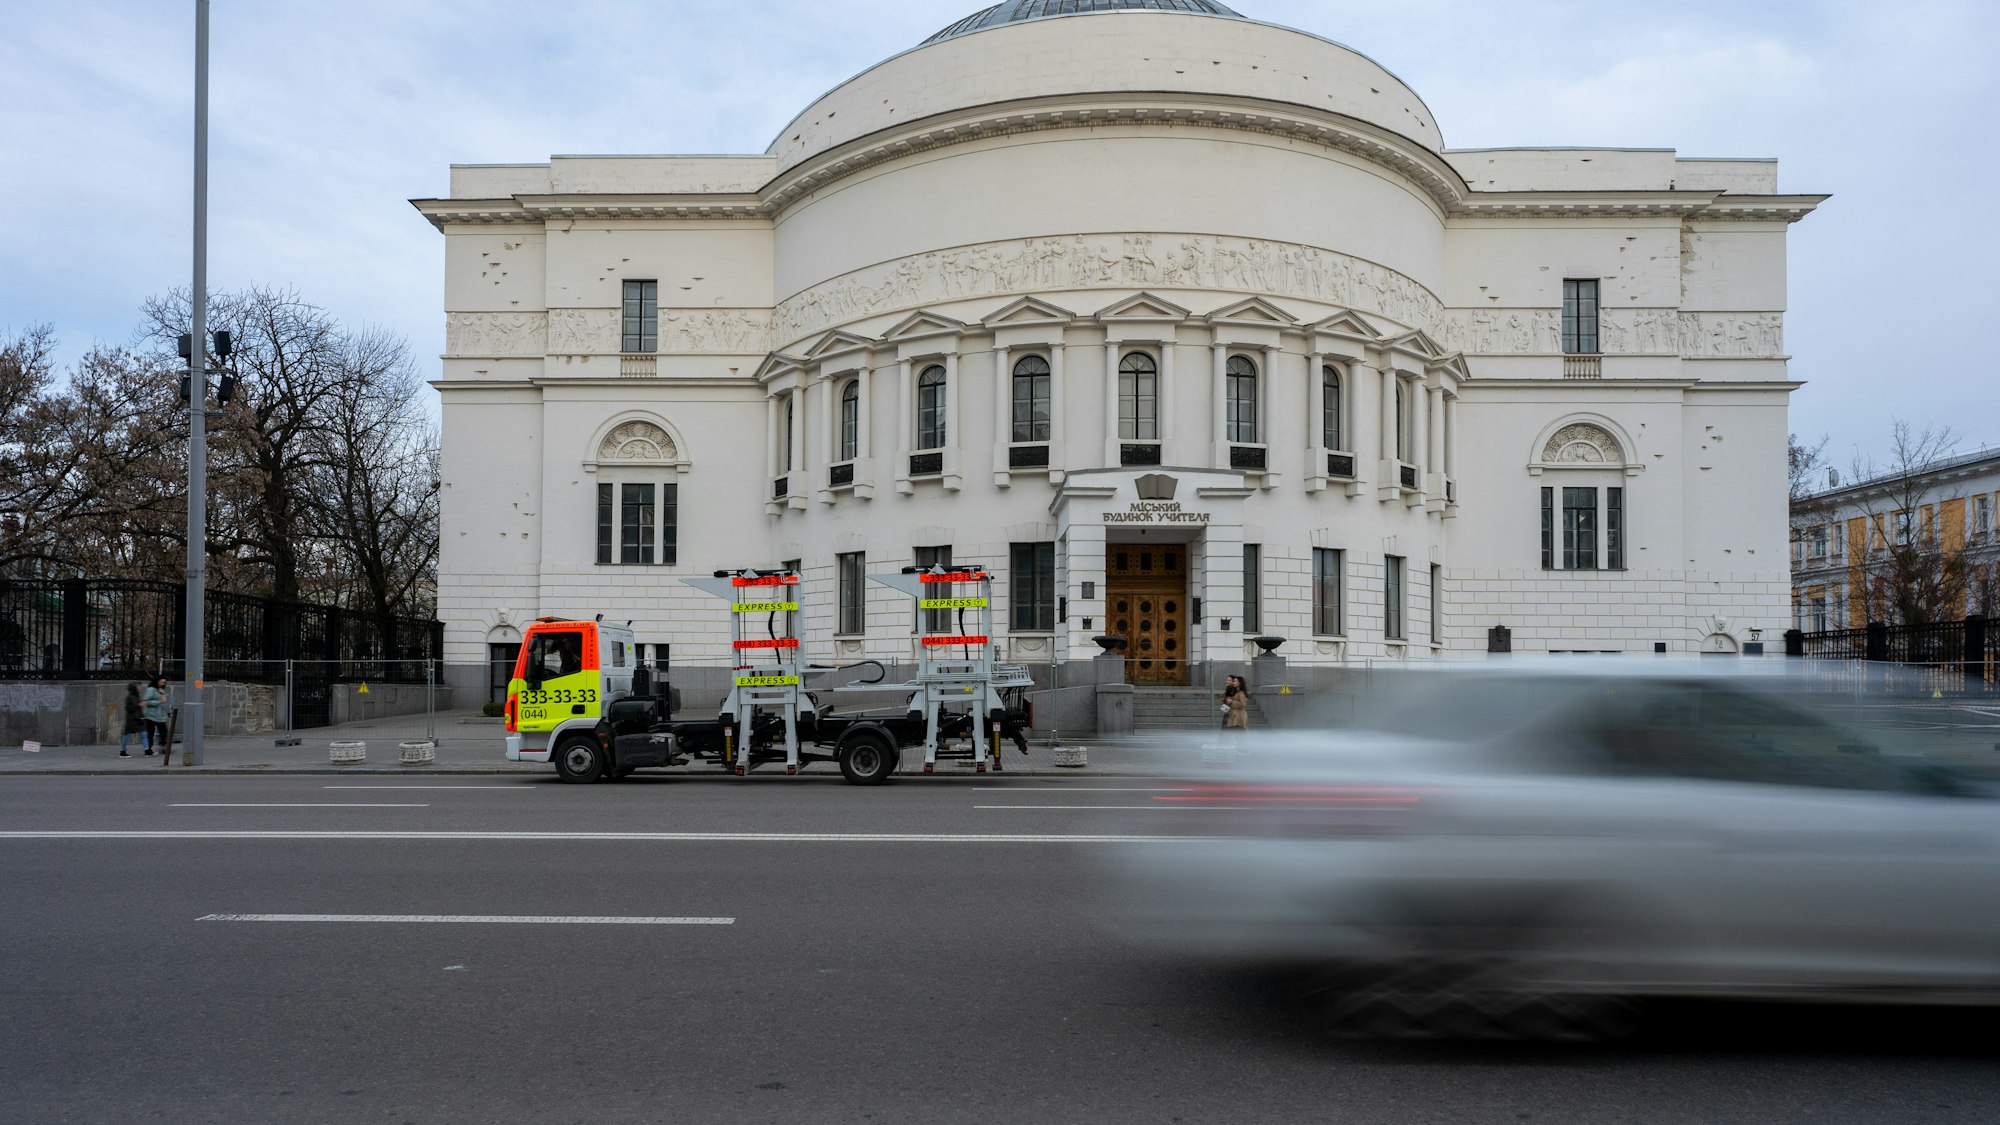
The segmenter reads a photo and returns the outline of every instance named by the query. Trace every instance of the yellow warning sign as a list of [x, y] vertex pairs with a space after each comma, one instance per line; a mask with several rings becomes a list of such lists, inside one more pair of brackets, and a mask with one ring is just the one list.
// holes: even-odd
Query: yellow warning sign
[[370, 690], [366, 682], [361, 682], [357, 690], [357, 694], [368, 694]]
[[1279, 694], [1284, 695], [1289, 695], [1293, 693], [1291, 685], [1287, 684], [1282, 686]]
[[795, 685], [800, 683], [800, 677], [795, 675], [751, 675], [734, 677], [734, 687], [766, 687]]
[[954, 598], [931, 598], [921, 599], [921, 608], [929, 609], [978, 608], [988, 605], [988, 599], [981, 597], [956, 597]]
[[799, 607], [799, 603], [795, 601], [776, 601], [774, 602], [747, 602], [737, 603], [732, 606], [733, 611], [739, 613], [782, 612], [796, 611]]

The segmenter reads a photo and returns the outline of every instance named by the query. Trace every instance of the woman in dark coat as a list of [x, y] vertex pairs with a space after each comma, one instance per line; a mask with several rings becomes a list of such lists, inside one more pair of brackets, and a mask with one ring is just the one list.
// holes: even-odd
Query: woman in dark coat
[[[146, 735], [147, 729], [138, 681], [128, 683], [128, 691], [123, 701], [123, 719], [121, 731], [119, 757], [129, 757], [127, 746], [133, 735]], [[149, 741], [147, 753], [151, 753]]]

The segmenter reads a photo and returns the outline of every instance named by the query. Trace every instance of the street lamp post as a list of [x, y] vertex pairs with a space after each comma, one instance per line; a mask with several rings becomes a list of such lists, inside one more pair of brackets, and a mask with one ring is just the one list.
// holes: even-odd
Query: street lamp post
[[185, 673], [188, 688], [181, 707], [187, 712], [185, 764], [202, 764], [205, 739], [204, 691], [206, 501], [207, 481], [206, 419], [209, 342], [206, 327], [206, 265], [209, 0], [195, 0], [196, 30], [192, 314], [189, 381], [188, 530], [187, 539]]

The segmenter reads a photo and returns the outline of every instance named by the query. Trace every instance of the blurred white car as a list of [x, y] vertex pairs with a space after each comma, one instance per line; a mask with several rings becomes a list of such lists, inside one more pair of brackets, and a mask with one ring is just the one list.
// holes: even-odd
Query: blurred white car
[[1783, 681], [1641, 667], [1635, 670], [1466, 671], [1413, 674], [1375, 692], [1336, 730], [1270, 735], [1252, 742], [1244, 766], [1160, 799], [1207, 812], [1196, 827], [1217, 842], [1134, 846], [1115, 852], [1117, 916], [1138, 937], [1216, 956], [1313, 963], [1333, 970], [1354, 997], [1407, 1010], [1446, 996], [1615, 996], [1706, 995], [1992, 1002], [2000, 998], [2000, 803], [1991, 792], [1918, 760], [1887, 754], [1861, 730], [1787, 699]]

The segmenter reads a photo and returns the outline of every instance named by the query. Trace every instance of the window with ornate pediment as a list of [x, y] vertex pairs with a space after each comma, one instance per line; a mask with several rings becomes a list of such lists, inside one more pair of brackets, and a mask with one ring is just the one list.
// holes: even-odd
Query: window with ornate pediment
[[1591, 423], [1579, 422], [1560, 427], [1545, 443], [1539, 459], [1543, 464], [1597, 464], [1622, 467], [1625, 463], [1625, 454], [1619, 441], [1605, 428]]
[[840, 395], [839, 424], [839, 448], [837, 460], [845, 462], [854, 460], [859, 454], [860, 382], [856, 377], [843, 383]]
[[671, 462], [679, 460], [678, 450], [672, 437], [659, 425], [643, 420], [632, 420], [616, 426], [603, 438], [597, 451], [597, 461], [609, 461]]
[[919, 450], [935, 450], [944, 448], [947, 441], [947, 393], [946, 372], [944, 366], [935, 365], [924, 368], [917, 381], [917, 408], [915, 448]]
[[1119, 392], [1119, 435], [1122, 440], [1153, 441], [1158, 439], [1158, 366], [1152, 355], [1134, 350], [1125, 354], [1118, 366]]
[[1247, 357], [1239, 355], [1228, 357], [1225, 371], [1226, 439], [1235, 443], [1255, 443], [1260, 442], [1258, 406], [1258, 372], [1256, 362]]
[[1051, 367], [1047, 359], [1036, 355], [1023, 356], [1014, 365], [1012, 375], [1012, 442], [1044, 442], [1050, 440], [1051, 427], [1050, 408], [1050, 393]]

